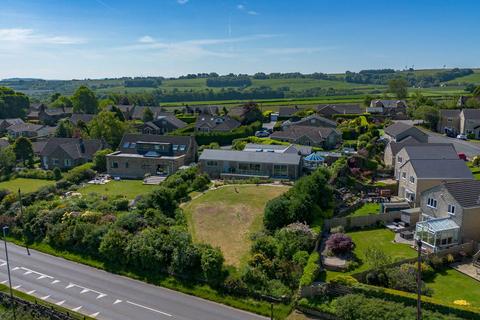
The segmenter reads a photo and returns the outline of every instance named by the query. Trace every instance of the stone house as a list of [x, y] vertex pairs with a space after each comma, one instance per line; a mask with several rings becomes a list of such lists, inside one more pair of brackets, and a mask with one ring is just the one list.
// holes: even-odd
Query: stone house
[[366, 110], [367, 113], [378, 114], [391, 117], [398, 118], [404, 118], [407, 114], [407, 104], [405, 100], [380, 100], [372, 100], [369, 106]]
[[50, 136], [55, 132], [56, 128], [48, 126], [29, 123], [20, 123], [12, 125], [7, 128], [7, 134], [11, 136], [11, 137], [15, 139], [21, 137], [21, 136], [29, 138], [42, 138]]
[[124, 178], [139, 179], [143, 178], [148, 175], [156, 175], [165, 176], [175, 173], [180, 167], [188, 165], [195, 162], [198, 146], [193, 137], [183, 136], [172, 136], [145, 134], [124, 134], [117, 151], [107, 155], [107, 171], [111, 176]]
[[294, 180], [300, 176], [301, 170], [301, 156], [297, 154], [293, 153], [257, 152], [226, 150], [221, 150], [205, 149], [199, 157], [199, 166], [202, 171], [206, 173], [212, 178], [223, 178], [227, 179], [261, 177], [262, 178], [289, 179]]
[[342, 135], [335, 128], [329, 127], [323, 127], [307, 126], [295, 125], [287, 128], [282, 131], [276, 131], [271, 134], [269, 138], [276, 140], [301, 145], [321, 147], [321, 148], [330, 149], [334, 148], [342, 142]]
[[188, 125], [186, 123], [178, 119], [172, 115], [161, 115], [163, 116], [158, 116], [155, 120], [146, 122], [143, 124], [140, 131], [144, 134], [155, 134], [159, 135], [174, 131], [178, 129], [183, 128]]
[[358, 104], [340, 104], [338, 105], [321, 105], [317, 107], [317, 113], [321, 116], [328, 118], [331, 118], [336, 115], [349, 114], [354, 114], [359, 115], [364, 113], [365, 112], [365, 108]]
[[411, 136], [407, 136], [409, 137], [403, 138], [401, 142], [389, 141], [386, 146], [384, 152], [384, 165], [390, 168], [394, 168], [396, 163], [396, 156], [399, 151], [405, 146], [410, 145], [414, 145], [423, 144], [417, 140], [413, 137]]
[[428, 143], [428, 135], [424, 132], [416, 127], [406, 124], [402, 122], [396, 122], [389, 126], [384, 129], [385, 134], [384, 136], [388, 141], [399, 142], [406, 138], [410, 136], [414, 138], [418, 141], [422, 143]]
[[228, 116], [219, 116], [203, 115], [199, 115], [195, 124], [195, 132], [206, 132], [204, 133], [212, 132], [227, 132], [237, 128], [241, 126], [240, 122]]
[[23, 124], [25, 123], [22, 119], [18, 118], [11, 118], [7, 119], [0, 119], [0, 133], [5, 133], [10, 126], [14, 125]]
[[420, 238], [427, 251], [432, 252], [437, 252], [455, 245], [472, 241], [476, 242], [480, 241], [480, 181], [474, 180], [457, 182], [445, 182], [422, 192], [420, 201], [421, 215], [420, 221], [416, 225], [416, 236]]
[[314, 114], [307, 117], [301, 119], [297, 121], [294, 121], [288, 120], [282, 123], [282, 129], [284, 130], [290, 127], [295, 126], [302, 126], [319, 127], [334, 128], [338, 127], [336, 122], [326, 118]]

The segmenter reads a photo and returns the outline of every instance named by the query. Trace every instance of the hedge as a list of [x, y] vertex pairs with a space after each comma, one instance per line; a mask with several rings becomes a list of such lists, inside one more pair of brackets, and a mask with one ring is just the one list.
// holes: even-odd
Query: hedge
[[356, 118], [360, 116], [364, 117], [367, 119], [371, 117], [371, 114], [369, 113], [364, 113], [362, 114], [336, 114], [332, 115], [332, 118], [335, 119], [341, 118], [348, 119], [352, 119]]
[[195, 122], [196, 120], [196, 116], [193, 116], [184, 115], [180, 116], [176, 116], [178, 117], [176, 118], [188, 124], [191, 124]]
[[218, 132], [200, 133], [196, 133], [195, 136], [198, 145], [207, 145], [213, 142], [216, 142], [221, 145], [227, 145], [232, 144], [233, 140], [250, 136], [254, 135], [256, 131], [260, 130], [262, 127], [262, 123], [258, 121], [246, 126], [242, 126], [228, 132]]
[[310, 285], [314, 282], [318, 275], [320, 271], [320, 254], [316, 251], [314, 251], [309, 257], [307, 264], [304, 269], [302, 276], [300, 280], [300, 287], [308, 286]]

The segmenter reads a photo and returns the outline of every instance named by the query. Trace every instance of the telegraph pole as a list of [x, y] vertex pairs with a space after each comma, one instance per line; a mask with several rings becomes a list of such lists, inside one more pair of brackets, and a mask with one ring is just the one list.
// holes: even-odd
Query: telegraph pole
[[421, 252], [422, 242], [420, 238], [417, 238], [417, 246], [418, 252], [417, 269], [417, 320], [421, 320], [422, 319], [421, 306], [421, 278]]

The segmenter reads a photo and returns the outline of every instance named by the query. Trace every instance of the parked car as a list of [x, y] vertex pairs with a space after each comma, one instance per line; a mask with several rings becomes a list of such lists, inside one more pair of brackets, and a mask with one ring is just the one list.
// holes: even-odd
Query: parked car
[[457, 139], [464, 140], [464, 141], [468, 140], [466, 135], [464, 134], [460, 134], [456, 136]]
[[267, 131], [257, 131], [255, 134], [255, 136], [261, 138], [265, 138], [270, 136], [270, 133]]
[[468, 161], [467, 156], [466, 157], [465, 153], [458, 153], [459, 160], [460, 159], [461, 159], [465, 161]]

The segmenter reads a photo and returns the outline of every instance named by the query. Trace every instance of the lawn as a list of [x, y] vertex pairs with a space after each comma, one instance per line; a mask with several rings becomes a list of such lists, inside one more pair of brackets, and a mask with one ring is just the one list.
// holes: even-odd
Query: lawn
[[12, 192], [17, 192], [19, 188], [22, 193], [27, 193], [34, 192], [41, 188], [45, 186], [54, 184], [56, 181], [48, 180], [37, 179], [21, 178], [16, 179], [2, 182], [0, 182], [0, 189], [6, 189]]
[[211, 190], [191, 201], [183, 206], [194, 241], [210, 244], [221, 249], [228, 265], [239, 266], [247, 259], [251, 244], [250, 235], [255, 232], [261, 230], [264, 207], [269, 200], [275, 198], [289, 189], [285, 186], [249, 185], [229, 185], [215, 190]]
[[427, 286], [433, 290], [433, 294], [432, 297], [443, 302], [452, 304], [456, 300], [466, 300], [473, 307], [480, 308], [480, 282], [469, 277], [452, 268], [448, 268], [441, 272], [436, 274], [432, 280], [427, 281]]
[[363, 216], [374, 214], [378, 214], [380, 209], [380, 204], [378, 203], [365, 203], [365, 204], [353, 212], [348, 216], [352, 217]]
[[475, 179], [480, 180], [480, 169], [479, 167], [475, 167], [473, 166], [471, 161], [470, 161], [466, 163], [468, 164], [467, 165], [470, 169], [472, 173], [475, 178]]
[[326, 277], [327, 281], [339, 275], [348, 275], [365, 271], [369, 269], [370, 267], [365, 258], [365, 250], [371, 246], [378, 247], [389, 255], [395, 260], [399, 260], [416, 257], [416, 251], [405, 244], [395, 243], [393, 242], [394, 238], [394, 233], [386, 228], [381, 229], [365, 230], [360, 231], [346, 232], [352, 239], [355, 244], [354, 252], [360, 263], [359, 267], [351, 271], [343, 273], [339, 272], [327, 271]]
[[133, 199], [138, 195], [147, 193], [153, 190], [157, 186], [151, 185], [145, 185], [142, 180], [122, 180], [118, 181], [111, 181], [104, 185], [87, 184], [77, 191], [85, 195], [91, 193], [96, 193], [109, 196], [117, 196], [119, 195], [124, 196], [129, 199]]

